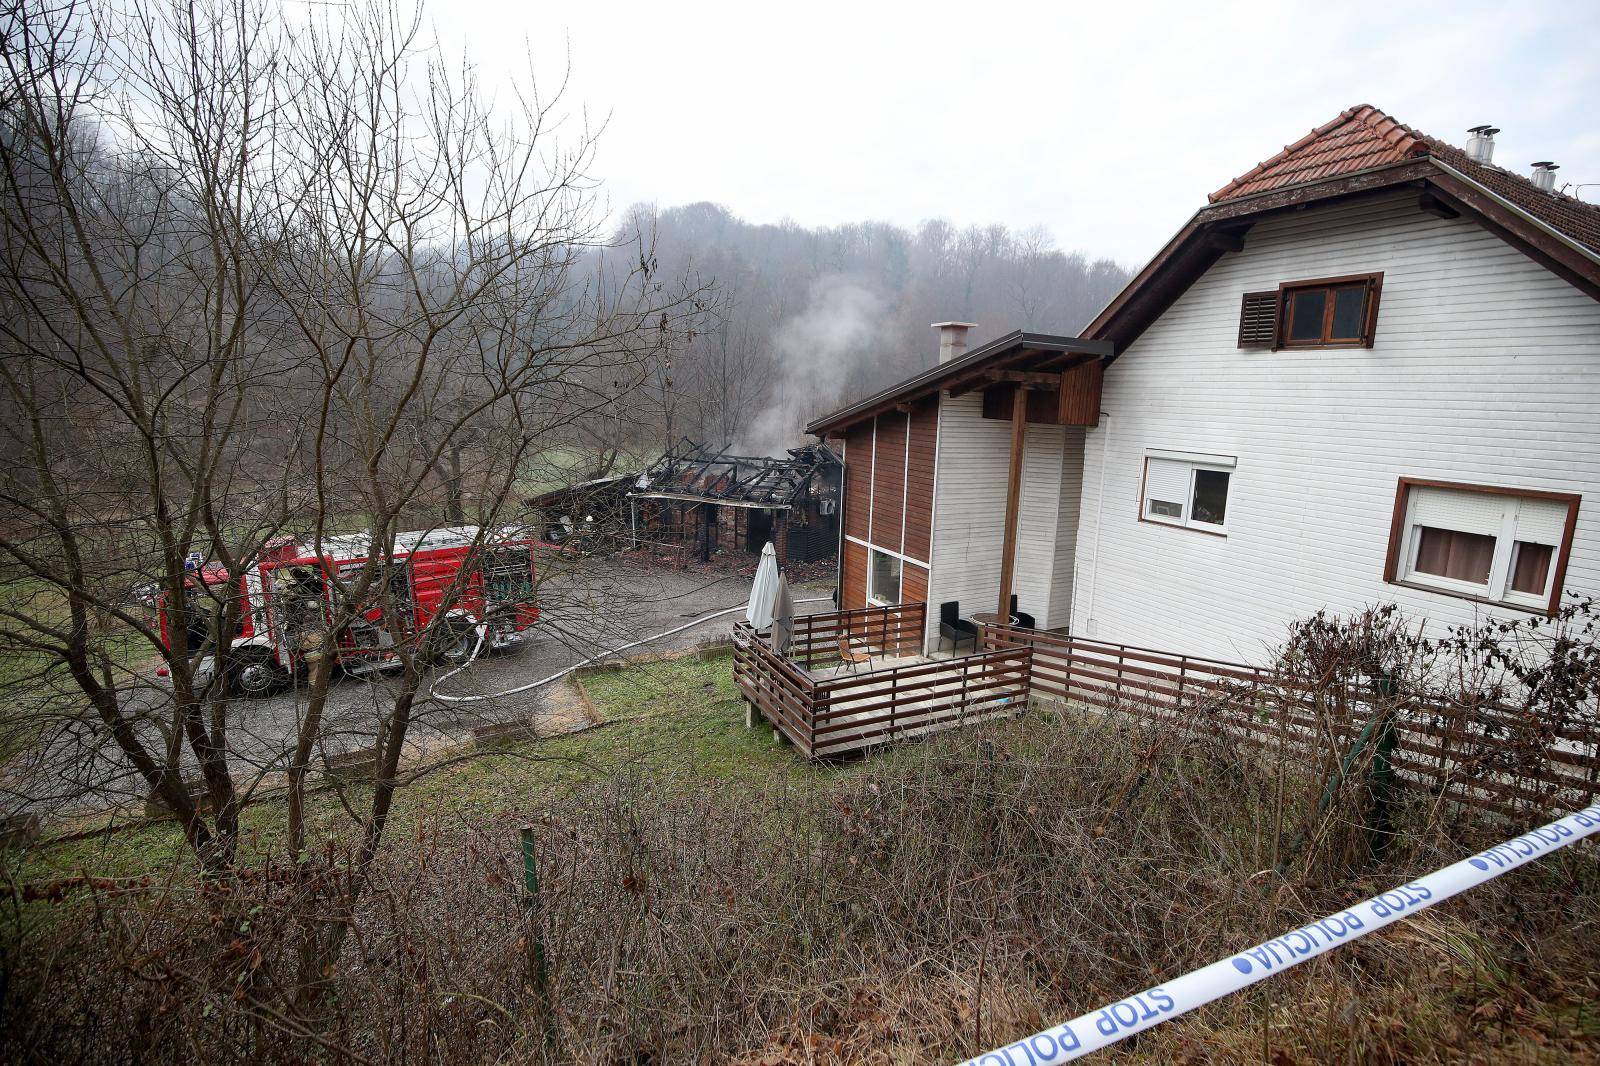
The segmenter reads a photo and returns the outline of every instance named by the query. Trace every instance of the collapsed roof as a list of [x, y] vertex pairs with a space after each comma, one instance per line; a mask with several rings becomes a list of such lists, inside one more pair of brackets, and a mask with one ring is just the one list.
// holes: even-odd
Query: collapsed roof
[[641, 499], [663, 499], [769, 509], [787, 509], [799, 503], [809, 491], [813, 477], [840, 466], [840, 459], [824, 444], [811, 444], [788, 450], [788, 458], [744, 456], [712, 451], [685, 438], [637, 477], [629, 496]]

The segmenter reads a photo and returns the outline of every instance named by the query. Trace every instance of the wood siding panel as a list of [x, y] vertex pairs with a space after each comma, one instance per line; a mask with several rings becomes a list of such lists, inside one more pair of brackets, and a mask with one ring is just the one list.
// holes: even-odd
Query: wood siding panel
[[931, 545], [938, 420], [938, 400], [931, 399], [918, 405], [910, 415], [910, 439], [906, 494], [905, 554], [913, 558], [928, 560]]
[[860, 609], [866, 607], [867, 561], [867, 549], [858, 544], [847, 541], [843, 544], [843, 554], [841, 562], [841, 571], [842, 575], [840, 608], [844, 610]]
[[1096, 359], [1063, 372], [1059, 401], [1060, 422], [1064, 425], [1093, 427], [1099, 422], [1102, 393], [1103, 363]]
[[871, 537], [865, 538], [876, 544], [897, 552], [901, 551], [904, 510], [907, 433], [907, 415], [896, 412], [891, 412], [877, 417], [876, 459], [871, 510]]
[[928, 590], [928, 570], [906, 562], [902, 569], [901, 603], [925, 602]]
[[869, 421], [854, 428], [846, 435], [845, 461], [845, 475], [844, 528], [846, 535], [865, 539], [867, 535], [872, 472], [873, 440], [873, 423]]
[[[1471, 221], [1425, 215], [1409, 193], [1309, 210], [1256, 223], [1240, 252], [1225, 254], [1105, 371], [1103, 424], [1087, 434], [1073, 630], [1085, 637], [1258, 663], [1284, 639], [1287, 622], [1325, 608], [1346, 613], [1383, 601], [1430, 620], [1430, 633], [1490, 612], [1525, 619], [1525, 614], [1383, 582], [1396, 482], [1401, 476], [1582, 494], [1566, 587], [1586, 595], [1600, 594], [1600, 305]], [[1374, 348], [1270, 352], [1236, 348], [1240, 295], [1294, 279], [1377, 272], [1385, 274]], [[1147, 447], [1235, 455], [1225, 538], [1138, 520], [1140, 472]]]

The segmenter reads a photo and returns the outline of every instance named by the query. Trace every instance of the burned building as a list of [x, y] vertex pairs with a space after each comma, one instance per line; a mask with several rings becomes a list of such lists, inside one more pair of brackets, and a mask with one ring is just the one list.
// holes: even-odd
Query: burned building
[[742, 456], [708, 449], [686, 438], [642, 472], [604, 477], [548, 492], [527, 502], [544, 513], [547, 539], [559, 543], [573, 539], [594, 551], [640, 549], [683, 561], [709, 561], [716, 552], [758, 552], [769, 540], [783, 563], [805, 563], [835, 555], [838, 544], [842, 465], [837, 455], [823, 443], [788, 450], [785, 457]]
[[676, 540], [695, 558], [706, 560], [717, 550], [738, 549], [755, 553], [771, 540], [781, 563], [803, 563], [834, 555], [837, 551], [842, 465], [837, 455], [823, 443], [789, 449], [785, 458], [730, 455], [727, 451], [713, 452], [685, 439], [636, 478], [628, 494], [633, 510], [632, 521], [641, 536]]

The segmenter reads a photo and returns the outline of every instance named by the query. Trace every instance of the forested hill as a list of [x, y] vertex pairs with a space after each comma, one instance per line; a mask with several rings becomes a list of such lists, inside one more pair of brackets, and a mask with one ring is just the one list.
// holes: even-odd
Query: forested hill
[[1062, 251], [1042, 228], [1013, 232], [1000, 225], [960, 229], [943, 220], [928, 220], [913, 230], [875, 222], [817, 228], [747, 223], [716, 204], [699, 203], [662, 210], [635, 206], [624, 223], [630, 231], [654, 234], [655, 250], [664, 277], [688, 271], [715, 286], [717, 308], [708, 330], [677, 357], [663, 400], [672, 430], [716, 445], [767, 453], [798, 441], [804, 419], [934, 363], [938, 340], [929, 323], [954, 319], [978, 323], [969, 340], [973, 346], [1015, 329], [1075, 335], [1130, 277], [1121, 265], [1078, 251]]

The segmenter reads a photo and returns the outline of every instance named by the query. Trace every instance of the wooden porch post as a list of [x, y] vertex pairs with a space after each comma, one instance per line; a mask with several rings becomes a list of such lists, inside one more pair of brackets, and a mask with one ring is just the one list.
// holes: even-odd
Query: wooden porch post
[[1009, 623], [1014, 564], [1015, 559], [1026, 424], [1027, 389], [1019, 383], [1014, 392], [1012, 411], [1012, 432], [1006, 510], [1004, 524], [998, 614]]

